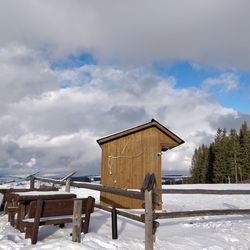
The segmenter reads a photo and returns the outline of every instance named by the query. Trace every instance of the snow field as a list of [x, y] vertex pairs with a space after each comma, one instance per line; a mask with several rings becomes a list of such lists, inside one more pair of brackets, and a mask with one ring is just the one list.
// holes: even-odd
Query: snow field
[[[0, 250], [7, 250], [32, 249], [46, 249], [50, 250], [65, 249], [97, 249], [95, 250], [104, 249], [137, 250], [144, 249], [144, 224], [122, 217], [118, 215], [118, 240], [112, 240], [111, 223], [111, 217], [109, 213], [97, 208], [91, 218], [89, 233], [82, 236], [81, 244], [72, 242], [70, 234], [72, 230], [72, 225], [68, 224], [65, 228], [61, 229], [59, 227], [47, 226], [42, 227], [39, 231], [38, 243], [31, 246], [30, 239], [24, 239], [24, 234], [11, 227], [7, 220], [7, 215], [0, 214]], [[166, 250], [229, 250], [246, 250], [250, 249], [250, 216], [244, 215], [231, 216], [211, 216], [169, 219], [165, 219], [159, 220], [160, 226], [157, 230], [156, 234], [155, 249]], [[205, 195], [167, 194], [163, 196], [163, 210], [170, 211], [198, 210], [211, 209], [250, 208], [250, 195]], [[250, 189], [250, 184], [238, 185], [188, 185], [164, 186], [164, 188], [233, 189]], [[91, 190], [85, 189], [72, 188], [72, 192], [76, 193], [78, 197], [85, 197], [91, 194], [99, 203], [99, 192]], [[140, 213], [144, 210], [131, 212]]]

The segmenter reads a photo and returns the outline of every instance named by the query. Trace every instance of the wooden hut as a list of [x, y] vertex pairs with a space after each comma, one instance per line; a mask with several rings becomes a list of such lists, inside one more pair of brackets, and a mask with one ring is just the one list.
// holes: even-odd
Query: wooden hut
[[[146, 173], [155, 173], [157, 181], [157, 186], [161, 188], [161, 156], [162, 152], [175, 147], [185, 142], [184, 141], [154, 119], [149, 122], [126, 130], [97, 140], [98, 143], [101, 147], [102, 151], [101, 174], [101, 181], [102, 185], [106, 186], [129, 189], [141, 189]], [[142, 208], [142, 202], [138, 200], [101, 192], [100, 200], [102, 205], [110, 206], [120, 208]]]

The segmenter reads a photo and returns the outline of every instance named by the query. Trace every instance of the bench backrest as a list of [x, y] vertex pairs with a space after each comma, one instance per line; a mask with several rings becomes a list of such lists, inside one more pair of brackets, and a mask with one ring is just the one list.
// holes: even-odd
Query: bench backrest
[[[57, 200], [59, 199], [55, 200], [43, 200], [42, 203], [41, 216], [39, 217], [61, 216], [66, 215], [73, 215], [74, 199], [63, 199]], [[79, 200], [82, 200], [82, 214], [91, 213], [93, 212], [95, 199], [93, 197], [89, 196], [88, 198], [83, 198]], [[29, 212], [28, 214], [28, 218], [34, 218], [36, 214], [36, 212], [38, 201], [32, 201], [30, 204]]]

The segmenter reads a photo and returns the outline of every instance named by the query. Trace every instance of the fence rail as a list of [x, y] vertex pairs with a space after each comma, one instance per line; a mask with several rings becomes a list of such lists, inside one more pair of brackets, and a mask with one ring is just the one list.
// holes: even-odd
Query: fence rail
[[[136, 199], [144, 200], [145, 210], [145, 216], [139, 216], [116, 209], [117, 214], [137, 221], [145, 223], [145, 250], [153, 250], [153, 245], [155, 232], [158, 225], [158, 223], [154, 223], [153, 217], [155, 206], [154, 202], [157, 195], [154, 191], [156, 183], [156, 179], [154, 174], [146, 174], [141, 191], [136, 191], [123, 189], [104, 186], [95, 184], [71, 182], [70, 177], [59, 180], [52, 179], [33, 176], [30, 179], [30, 186], [35, 187], [35, 180], [56, 184], [65, 185], [66, 187], [66, 191], [70, 192], [70, 186], [81, 188], [85, 188], [114, 194]], [[103, 209], [107, 211], [112, 212], [113, 209], [106, 207], [97, 204], [96, 207]], [[117, 227], [117, 221], [113, 221], [113, 215], [112, 217], [112, 232], [113, 230], [113, 224], [116, 229]]]
[[[140, 215], [136, 215], [126, 212], [122, 210], [117, 209], [117, 214], [124, 217], [144, 223], [144, 217]], [[100, 205], [101, 204], [96, 204], [95, 207], [109, 212], [112, 212], [112, 208]]]
[[250, 209], [220, 209], [218, 210], [203, 210], [187, 211], [169, 212], [155, 213], [155, 219], [178, 218], [181, 217], [186, 217], [205, 216], [226, 215], [241, 215], [243, 214], [250, 215]]
[[250, 190], [223, 190], [201, 189], [156, 189], [157, 194], [158, 193], [167, 194], [205, 194], [222, 195], [250, 195]]
[[[143, 192], [136, 191], [123, 189], [111, 187], [95, 184], [88, 183], [84, 183], [70, 182], [70, 186], [74, 187], [92, 189], [90, 190], [95, 190], [110, 193], [120, 195], [131, 198], [142, 200], [144, 200], [144, 196]], [[47, 178], [35, 177], [36, 180], [45, 181], [50, 182], [56, 184], [65, 185], [67, 180], [66, 181], [56, 180], [51, 179]]]
[[[156, 212], [155, 210], [158, 200], [157, 195], [162, 194], [200, 194], [223, 195], [250, 195], [250, 190], [222, 190], [188, 189], [160, 189], [156, 187], [155, 177], [154, 174], [146, 174], [141, 191], [128, 190], [124, 189], [109, 187], [101, 185], [89, 183], [82, 183], [70, 181], [70, 177], [75, 173], [73, 173], [60, 180], [32, 176], [30, 180], [30, 186], [34, 187], [35, 180], [57, 184], [66, 186], [66, 190], [70, 191], [70, 186], [74, 187], [83, 188], [105, 192], [141, 200], [144, 200], [145, 209], [145, 213], [141, 215], [137, 215], [123, 211], [124, 210], [115, 209], [117, 214], [139, 222], [145, 223], [145, 250], [152, 250], [156, 228], [160, 225], [155, 219], [162, 219], [186, 217], [204, 216], [225, 215], [235, 215], [245, 214], [250, 215], [250, 209], [237, 209], [203, 210], [189, 211], [167, 212]], [[112, 213], [113, 209], [96, 203], [96, 207]], [[114, 222], [112, 217], [112, 236], [113, 234], [113, 223], [117, 229], [117, 221]]]

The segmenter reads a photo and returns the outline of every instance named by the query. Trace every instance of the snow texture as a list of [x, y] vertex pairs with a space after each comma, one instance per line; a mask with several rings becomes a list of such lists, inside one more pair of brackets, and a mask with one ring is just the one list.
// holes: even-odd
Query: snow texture
[[[25, 239], [24, 235], [8, 224], [6, 215], [0, 214], [0, 250], [7, 250], [34, 249], [53, 250], [66, 249], [83, 250], [102, 249], [137, 250], [144, 249], [144, 224], [119, 216], [118, 217], [118, 240], [112, 240], [111, 223], [111, 217], [109, 213], [97, 208], [92, 215], [88, 234], [82, 236], [80, 243], [75, 243], [71, 241], [72, 224], [67, 224], [65, 228], [60, 228], [56, 226], [44, 226], [39, 229], [38, 241], [36, 245], [31, 245], [30, 239]], [[154, 244], [154, 249], [165, 250], [231, 250], [245, 250], [250, 249], [250, 216], [242, 215], [228, 216], [209, 216], [159, 220], [161, 226], [157, 229], [156, 236], [156, 240]], [[163, 196], [163, 210], [170, 211], [198, 210], [205, 209], [219, 209], [250, 208], [250, 197], [246, 195], [198, 195], [176, 194], [167, 194]], [[179, 185], [166, 186], [163, 188], [182, 188], [217, 189], [250, 189], [250, 184], [229, 184], [225, 185]], [[99, 192], [85, 189], [72, 188], [72, 192], [76, 193], [78, 197], [85, 197], [91, 194], [99, 203]], [[28, 186], [27, 182], [19, 182], [18, 186]], [[140, 213], [144, 210], [130, 210], [134, 213]], [[5, 184], [0, 187], [10, 186], [10, 184]]]

